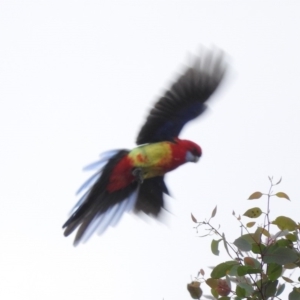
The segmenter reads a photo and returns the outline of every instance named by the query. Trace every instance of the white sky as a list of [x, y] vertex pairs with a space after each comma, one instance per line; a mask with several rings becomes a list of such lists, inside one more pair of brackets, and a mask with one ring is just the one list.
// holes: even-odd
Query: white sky
[[[219, 205], [215, 223], [233, 239], [239, 234], [238, 224], [232, 216], [232, 210], [241, 213], [253, 206], [261, 206], [264, 210], [266, 201], [246, 202], [247, 197], [256, 190], [267, 192], [269, 187], [267, 175], [283, 176], [283, 181], [278, 190], [286, 192], [292, 201], [277, 199], [273, 200], [271, 219], [279, 215], [287, 215], [299, 221], [300, 121], [299, 87], [300, 71], [299, 15], [300, 5], [298, 1], [104, 1], [1, 1], [0, 18], [0, 123], [1, 129], [0, 150], [1, 207], [0, 212], [1, 247], [0, 264], [0, 299], [92, 299], [119, 300], [190, 299], [185, 286], [202, 266], [209, 273], [208, 266], [221, 262], [227, 256], [217, 257], [210, 253], [210, 238], [197, 239], [190, 217], [191, 211], [200, 221], [209, 216], [214, 206]], [[169, 207], [173, 214], [166, 217], [164, 224], [150, 220], [146, 222], [127, 214], [116, 228], [111, 228], [101, 237], [95, 236], [86, 244], [76, 248], [72, 246], [73, 236], [64, 239], [61, 227], [76, 201], [75, 191], [89, 175], [82, 172], [82, 167], [96, 160], [101, 152], [117, 148], [132, 148], [137, 134], [151, 106], [186, 62], [189, 53], [196, 53], [202, 44], [219, 46], [227, 53], [230, 67], [226, 80], [210, 104], [211, 110], [204, 117], [189, 124], [182, 133], [181, 137], [200, 143], [204, 154], [199, 163], [186, 165], [167, 176], [167, 184], [174, 198], [169, 200]]]

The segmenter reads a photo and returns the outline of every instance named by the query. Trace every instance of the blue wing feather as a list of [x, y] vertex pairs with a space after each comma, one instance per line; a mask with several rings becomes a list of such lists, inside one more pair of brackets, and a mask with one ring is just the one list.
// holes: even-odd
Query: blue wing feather
[[170, 88], [163, 97], [159, 99], [150, 112], [145, 123], [139, 132], [136, 143], [139, 145], [141, 144], [172, 140], [177, 137], [186, 123], [202, 114], [206, 109], [206, 102], [218, 87], [225, 73], [225, 66], [222, 53], [215, 51], [207, 51], [202, 56], [195, 60], [194, 64], [185, 71]]

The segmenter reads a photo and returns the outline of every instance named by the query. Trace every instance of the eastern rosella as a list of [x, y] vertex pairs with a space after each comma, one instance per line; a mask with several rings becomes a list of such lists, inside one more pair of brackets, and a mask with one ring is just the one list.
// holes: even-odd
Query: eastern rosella
[[[203, 55], [196, 59], [191, 67], [188, 67], [172, 86], [165, 93], [157, 102], [152, 109], [145, 123], [138, 134], [136, 142], [138, 146], [132, 150], [125, 149], [107, 152], [103, 156], [101, 161], [96, 164], [101, 169], [81, 187], [79, 191], [87, 190], [74, 208], [70, 217], [63, 226], [65, 236], [69, 235], [78, 227], [74, 243], [75, 246], [81, 241], [85, 241], [96, 231], [101, 234], [109, 225], [113, 226], [118, 222], [124, 212], [133, 209], [137, 212], [141, 211], [156, 217], [164, 206], [163, 194], [169, 194], [163, 177], [166, 173], [175, 169], [186, 162], [197, 162], [202, 153], [200, 146], [190, 140], [182, 140], [178, 138], [180, 132], [186, 123], [202, 114], [206, 108], [206, 102], [219, 85], [225, 73], [225, 66], [222, 53], [218, 51], [205, 51]], [[87, 167], [95, 167], [95, 164]]]

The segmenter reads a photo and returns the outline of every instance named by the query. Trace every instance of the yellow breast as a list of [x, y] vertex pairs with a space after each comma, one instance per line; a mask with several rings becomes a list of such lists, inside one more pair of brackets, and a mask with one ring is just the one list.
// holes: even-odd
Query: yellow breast
[[159, 143], [149, 144], [138, 147], [132, 150], [128, 155], [132, 160], [134, 167], [139, 168], [143, 171], [143, 178], [149, 178], [157, 176], [162, 176], [168, 171], [172, 161], [172, 154], [170, 144], [170, 142], [161, 142]]

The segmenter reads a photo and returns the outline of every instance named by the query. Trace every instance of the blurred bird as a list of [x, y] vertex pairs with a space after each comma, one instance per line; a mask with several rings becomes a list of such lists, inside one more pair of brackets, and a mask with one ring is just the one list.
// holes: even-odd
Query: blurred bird
[[168, 190], [164, 181], [164, 175], [187, 162], [197, 162], [202, 153], [200, 146], [191, 141], [178, 138], [180, 132], [186, 123], [202, 114], [206, 108], [206, 102], [220, 84], [226, 69], [222, 52], [215, 50], [205, 50], [200, 56], [195, 59], [192, 65], [185, 70], [165, 93], [156, 103], [148, 116], [137, 137], [136, 144], [139, 146], [131, 150], [122, 149], [104, 153], [100, 161], [86, 167], [85, 169], [99, 168], [98, 172], [87, 181], [77, 192], [80, 193], [87, 190], [73, 209], [70, 217], [63, 226], [65, 236], [69, 235], [78, 228], [74, 241], [74, 245], [87, 240], [96, 231], [101, 234], [107, 227], [116, 225], [124, 212], [132, 210], [152, 215], [156, 217], [164, 207], [164, 194], [169, 194]]

